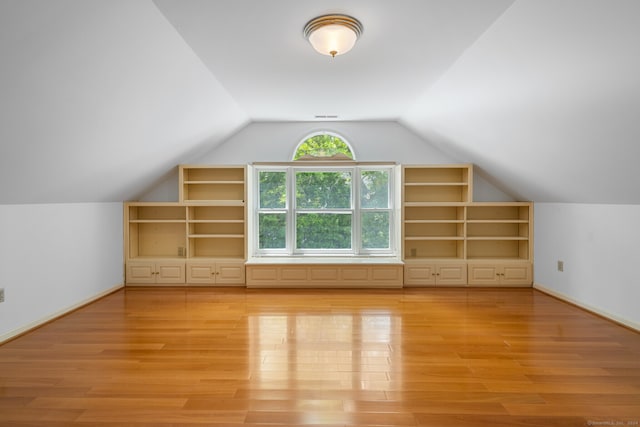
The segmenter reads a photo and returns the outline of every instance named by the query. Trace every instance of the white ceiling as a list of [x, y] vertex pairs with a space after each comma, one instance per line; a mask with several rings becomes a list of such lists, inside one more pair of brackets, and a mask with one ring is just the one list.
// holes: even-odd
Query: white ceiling
[[[443, 74], [513, 2], [513, 0], [335, 0], [328, 1], [274, 0], [265, 1], [247, 0], [220, 1], [199, 0], [153, 0], [157, 6], [213, 74], [254, 121], [290, 121], [313, 120], [316, 115], [337, 115], [339, 120], [397, 120], [414, 103], [419, 95], [431, 87]], [[355, 48], [347, 55], [332, 58], [316, 53], [302, 35], [304, 24], [317, 16], [329, 13], [346, 13], [362, 21], [364, 31]]]
[[[215, 149], [252, 122], [312, 121], [315, 115], [339, 115], [338, 119], [366, 126], [371, 121], [396, 121], [457, 161], [474, 163], [485, 179], [517, 198], [539, 202], [640, 203], [640, 6], [639, 0], [157, 0], [0, 0], [0, 203], [94, 202], [132, 200], [159, 182], [176, 164], [192, 161]], [[307, 20], [329, 11], [354, 15], [364, 24], [364, 33], [352, 52], [334, 59], [315, 53], [301, 35]]]

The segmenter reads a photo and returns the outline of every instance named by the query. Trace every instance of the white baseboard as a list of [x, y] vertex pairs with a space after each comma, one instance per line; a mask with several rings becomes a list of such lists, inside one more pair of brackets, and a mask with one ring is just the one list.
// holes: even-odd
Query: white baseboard
[[27, 324], [22, 327], [16, 329], [2, 335], [0, 335], [0, 345], [16, 337], [64, 315], [95, 301], [124, 287], [124, 284], [119, 284], [100, 293], [56, 312], [52, 314]]
[[601, 309], [579, 301], [565, 294], [558, 292], [538, 283], [534, 283], [533, 288], [547, 294], [576, 306], [617, 323], [634, 330], [640, 332], [640, 323], [629, 320], [607, 312]]

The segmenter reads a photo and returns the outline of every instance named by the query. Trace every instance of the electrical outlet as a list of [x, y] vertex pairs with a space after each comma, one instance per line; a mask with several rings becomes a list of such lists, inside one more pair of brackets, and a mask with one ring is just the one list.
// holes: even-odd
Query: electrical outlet
[[558, 260], [557, 263], [557, 269], [559, 272], [563, 272], [564, 270], [564, 262], [560, 260]]
[[5, 292], [4, 288], [0, 288], [0, 303], [4, 302], [5, 300]]

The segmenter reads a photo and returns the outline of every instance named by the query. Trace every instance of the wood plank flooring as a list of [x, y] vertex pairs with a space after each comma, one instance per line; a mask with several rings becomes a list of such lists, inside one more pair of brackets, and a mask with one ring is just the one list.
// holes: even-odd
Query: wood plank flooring
[[191, 426], [196, 425], [257, 426], [267, 425], [314, 426], [638, 426], [640, 422], [640, 335], [531, 289], [280, 290], [249, 290], [237, 288], [126, 288], [0, 347], [0, 426]]

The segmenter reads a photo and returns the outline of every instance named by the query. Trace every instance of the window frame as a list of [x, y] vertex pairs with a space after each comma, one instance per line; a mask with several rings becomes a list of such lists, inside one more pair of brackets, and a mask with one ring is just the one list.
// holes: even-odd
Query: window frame
[[[329, 131], [318, 131], [310, 134], [303, 138], [296, 146], [293, 152], [291, 159], [294, 162], [304, 161], [306, 160], [296, 159], [296, 157], [301, 146], [308, 141], [308, 140], [318, 136], [323, 136], [327, 135], [338, 139], [343, 143], [344, 143], [351, 153], [349, 161], [354, 162], [356, 161], [356, 153], [352, 145], [341, 135], [337, 133]], [[323, 158], [321, 155], [316, 158], [320, 161], [324, 159], [326, 160], [330, 160], [330, 158]]]
[[[399, 232], [396, 217], [397, 190], [395, 185], [396, 171], [396, 165], [388, 163], [374, 163], [360, 164], [353, 162], [346, 164], [325, 163], [321, 164], [302, 164], [297, 162], [284, 164], [254, 164], [254, 174], [253, 185], [255, 189], [254, 206], [252, 217], [255, 225], [252, 235], [253, 247], [252, 256], [259, 257], [279, 256], [283, 257], [326, 256], [348, 257], [353, 256], [397, 256], [397, 241], [396, 236]], [[296, 172], [351, 172], [351, 204], [350, 208], [314, 209], [298, 209], [296, 205]], [[296, 221], [298, 213], [347, 213], [351, 215], [351, 248], [347, 249], [312, 248], [297, 248]], [[361, 175], [363, 171], [383, 171], [387, 173], [388, 181], [387, 208], [361, 207]], [[361, 215], [366, 212], [384, 212], [388, 213], [389, 223], [388, 248], [364, 248]], [[284, 208], [261, 208], [260, 203], [260, 172], [285, 172], [286, 200]], [[260, 248], [260, 214], [284, 213], [286, 218], [285, 243], [285, 248]]]
[[[355, 232], [357, 228], [355, 223], [356, 209], [354, 200], [356, 193], [354, 186], [356, 179], [356, 174], [355, 167], [323, 167], [301, 166], [291, 166], [292, 180], [291, 192], [287, 192], [287, 197], [291, 196], [291, 204], [292, 208], [291, 216], [287, 218], [287, 224], [291, 225], [293, 245], [290, 249], [291, 255], [350, 255], [354, 252], [357, 239]], [[334, 173], [347, 172], [351, 175], [350, 198], [350, 206], [347, 208], [333, 208], [323, 209], [301, 208], [297, 206], [297, 181], [296, 177], [298, 172], [323, 172]], [[297, 222], [298, 214], [306, 214], [326, 214], [351, 215], [351, 241], [350, 248], [330, 249], [332, 248], [297, 248]]]

